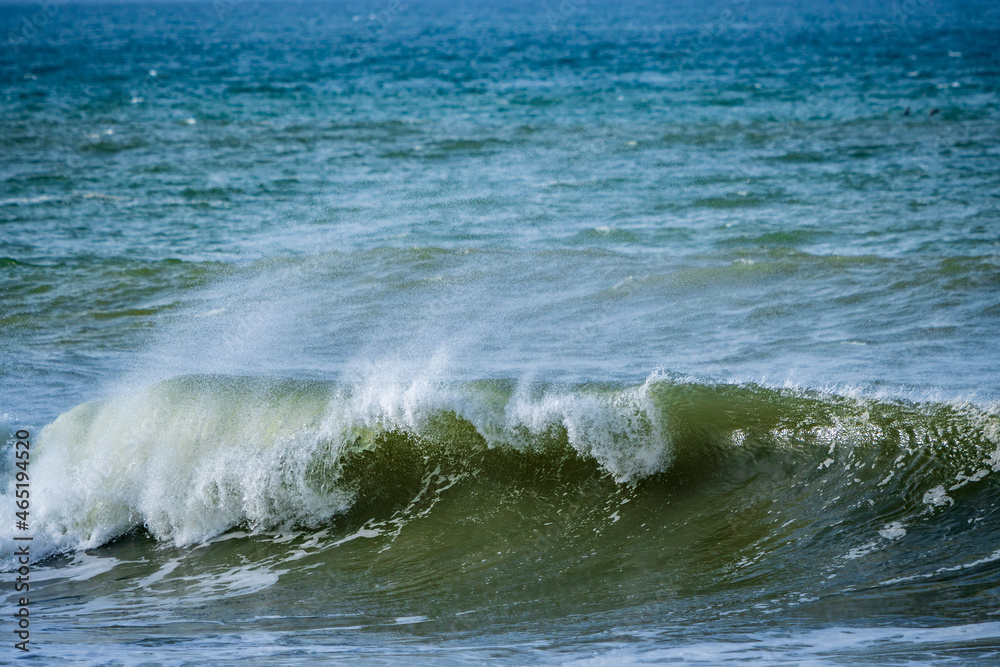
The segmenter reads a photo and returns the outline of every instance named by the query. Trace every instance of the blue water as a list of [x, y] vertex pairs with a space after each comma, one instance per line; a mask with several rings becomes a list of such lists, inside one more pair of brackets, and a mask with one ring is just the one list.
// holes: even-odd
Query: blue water
[[[33, 528], [40, 554], [33, 638], [41, 655], [66, 661], [315, 660], [536, 661], [633, 660], [894, 661], [948, 659], [989, 664], [998, 649], [998, 380], [1000, 373], [1000, 10], [989, 2], [499, 2], [83, 2], [0, 4], [0, 412], [6, 432], [33, 432]], [[301, 558], [327, 582], [319, 589], [294, 564]], [[14, 441], [8, 443], [4, 479], [14, 483]], [[0, 534], [5, 564], [13, 552], [13, 527]], [[1, 505], [13, 521], [13, 485]], [[552, 524], [557, 537], [525, 539]]]

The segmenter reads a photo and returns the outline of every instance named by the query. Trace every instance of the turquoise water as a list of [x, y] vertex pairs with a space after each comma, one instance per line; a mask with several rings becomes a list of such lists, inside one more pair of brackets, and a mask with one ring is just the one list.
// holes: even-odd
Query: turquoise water
[[[0, 5], [0, 414], [5, 435], [0, 558], [8, 574], [15, 566], [15, 431], [31, 431], [32, 649], [45, 663], [356, 662], [907, 662], [992, 663], [1000, 649], [1000, 414], [997, 409], [1000, 368], [1000, 12], [989, 3], [604, 3], [256, 3], [236, 1], [161, 3], [18, 5]], [[5, 575], [5, 604], [14, 609], [13, 574]]]

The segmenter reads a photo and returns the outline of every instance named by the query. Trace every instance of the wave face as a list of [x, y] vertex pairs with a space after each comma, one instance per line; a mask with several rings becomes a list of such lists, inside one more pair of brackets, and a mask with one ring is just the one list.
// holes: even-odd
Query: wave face
[[[120, 397], [83, 404], [62, 415], [41, 432], [33, 463], [36, 545], [49, 554], [156, 541], [203, 576], [252, 570], [295, 583], [310, 567], [347, 581], [371, 575], [411, 583], [380, 598], [378, 606], [406, 603], [448, 617], [442, 586], [471, 608], [490, 607], [498, 596], [520, 602], [502, 614], [555, 606], [594, 611], [681, 604], [707, 594], [731, 598], [728, 609], [810, 610], [807, 615], [836, 613], [874, 598], [879, 609], [913, 610], [923, 595], [934, 595], [938, 612], [987, 621], [997, 599], [996, 573], [1000, 563], [1000, 417], [993, 410], [967, 405], [890, 402], [746, 385], [707, 385], [654, 374], [640, 386], [586, 385], [571, 387], [492, 380], [464, 383], [370, 381], [353, 385], [220, 376], [186, 376], [162, 382]], [[212, 564], [185, 548], [219, 540]], [[3, 545], [9, 570], [13, 546], [8, 534]]]

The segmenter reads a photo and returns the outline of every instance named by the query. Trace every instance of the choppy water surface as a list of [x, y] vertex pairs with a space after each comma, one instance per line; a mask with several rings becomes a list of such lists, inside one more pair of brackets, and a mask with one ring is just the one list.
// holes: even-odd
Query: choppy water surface
[[[62, 3], [43, 26], [38, 5], [0, 5], [0, 409], [5, 434], [30, 429], [33, 550], [32, 642], [44, 661], [289, 664], [310, 661], [469, 662], [729, 661], [875, 663], [951, 661], [990, 664], [1000, 652], [1000, 416], [998, 405], [1000, 314], [1000, 14], [987, 2], [866, 6], [736, 1], [674, 4], [249, 3]], [[4, 459], [0, 559], [13, 570], [15, 450], [9, 441]]]

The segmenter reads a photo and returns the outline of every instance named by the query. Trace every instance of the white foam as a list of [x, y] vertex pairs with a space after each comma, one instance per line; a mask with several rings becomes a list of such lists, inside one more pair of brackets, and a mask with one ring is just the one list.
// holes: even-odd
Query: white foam
[[939, 507], [953, 504], [954, 500], [949, 496], [947, 494], [943, 486], [938, 486], [926, 492], [925, 492], [922, 498], [922, 502], [926, 505], [933, 507]]
[[879, 531], [879, 535], [886, 539], [893, 540], [899, 539], [905, 536], [907, 532], [902, 522], [896, 521], [897, 522], [892, 522]]
[[394, 620], [395, 624], [400, 625], [407, 625], [421, 623], [431, 620], [428, 617], [420, 615], [415, 616], [399, 617]]
[[171, 559], [152, 574], [135, 583], [136, 587], [147, 588], [159, 582], [172, 573], [181, 563], [180, 559]]

